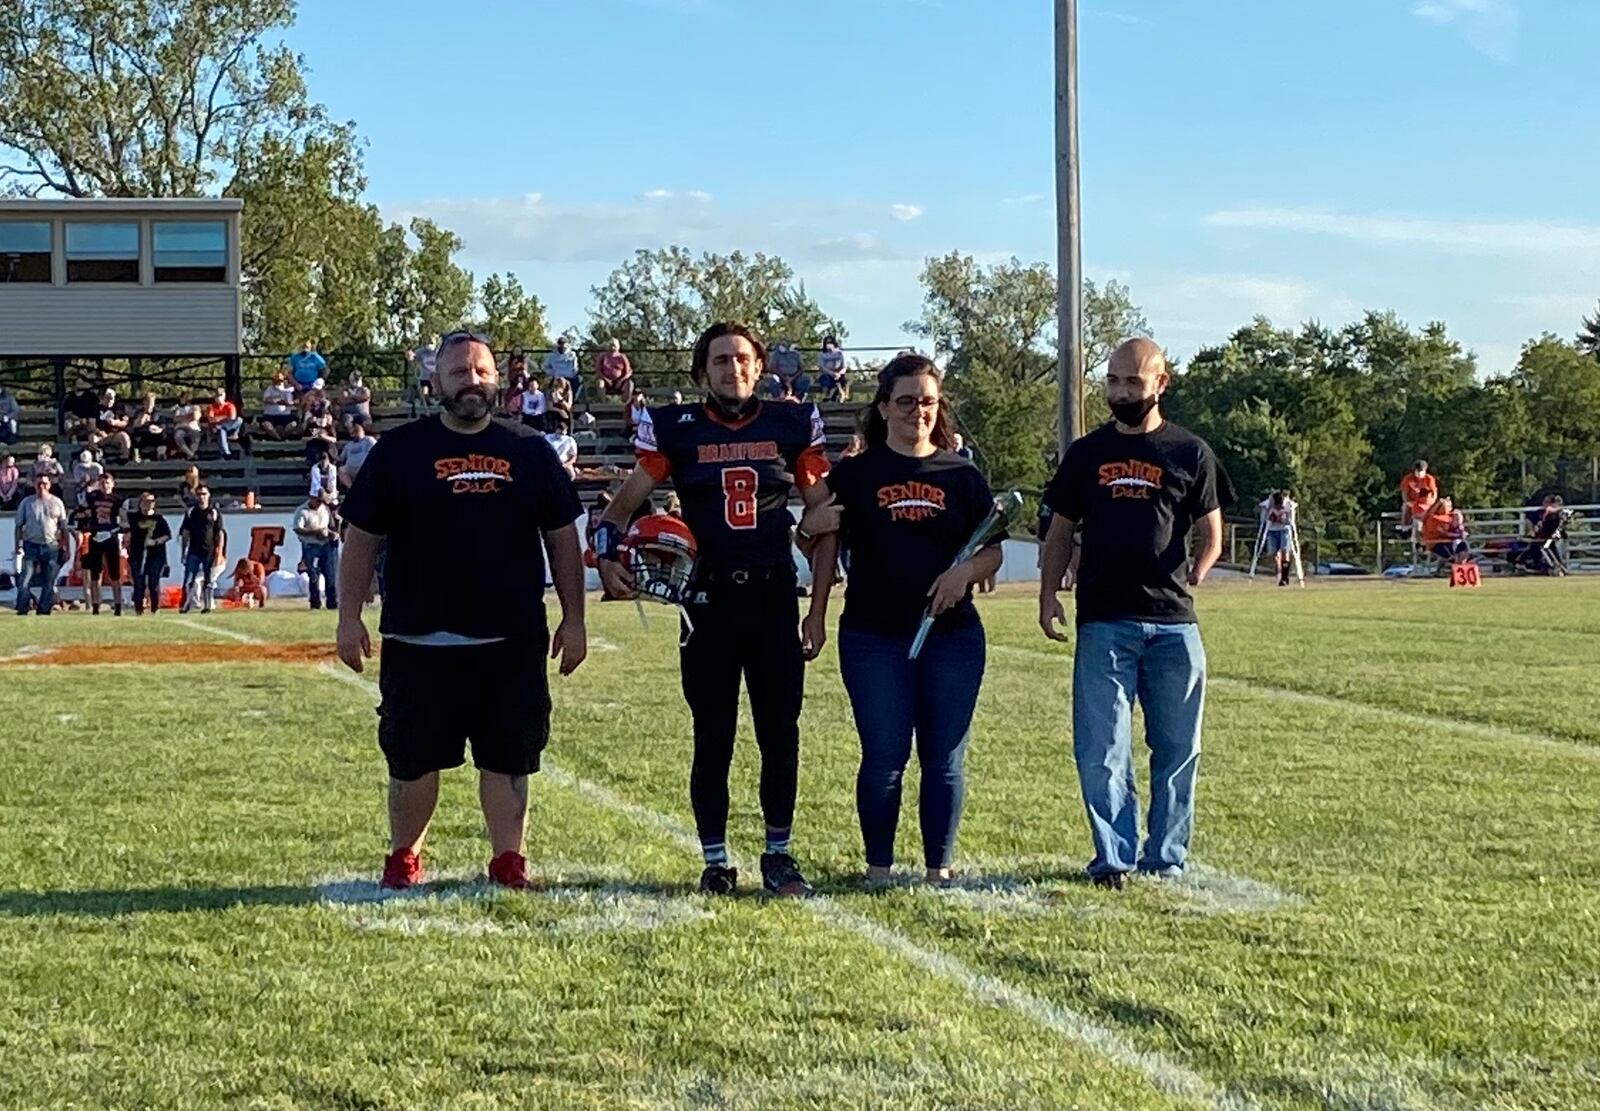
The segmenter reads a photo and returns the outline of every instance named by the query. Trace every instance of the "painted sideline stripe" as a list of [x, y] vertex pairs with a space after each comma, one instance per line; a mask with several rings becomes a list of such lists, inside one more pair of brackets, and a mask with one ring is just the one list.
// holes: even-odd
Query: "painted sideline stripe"
[[[1050, 1002], [998, 978], [974, 970], [953, 956], [920, 944], [899, 931], [845, 909], [826, 897], [816, 897], [798, 902], [817, 917], [937, 975], [991, 1006], [1013, 1011], [1047, 1029], [1096, 1052], [1115, 1063], [1143, 1074], [1157, 1090], [1172, 1096], [1203, 1101], [1221, 1109], [1256, 1107], [1247, 1097], [1221, 1091], [1204, 1078], [1159, 1053], [1138, 1049], [1116, 1032], [1071, 1009]], [[568, 772], [545, 759], [541, 770], [550, 780], [614, 812], [628, 816], [670, 837], [690, 853], [700, 853], [699, 837], [685, 823], [616, 794], [604, 786]], [[376, 683], [326, 662], [318, 670], [377, 697]]]
[[[1450, 718], [1438, 718], [1340, 697], [1266, 685], [1230, 677], [1208, 676], [1207, 683], [1218, 690], [1234, 691], [1278, 701], [1329, 709], [1360, 713], [1409, 727], [1430, 727], [1497, 742], [1509, 742], [1553, 750], [1591, 760], [1600, 760], [1600, 745], [1593, 745], [1483, 723]], [[1073, 656], [1067, 653], [991, 644], [989, 650], [1011, 656], [1071, 664]]]
[[198, 621], [192, 618], [180, 616], [174, 619], [174, 623], [198, 630], [217, 636], [233, 639], [242, 643], [258, 645], [269, 643], [264, 639], [223, 627], [219, 625]]

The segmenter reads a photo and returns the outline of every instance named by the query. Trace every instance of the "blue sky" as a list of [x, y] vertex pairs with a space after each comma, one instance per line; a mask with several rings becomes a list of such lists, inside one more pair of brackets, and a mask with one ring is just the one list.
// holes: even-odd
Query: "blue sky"
[[[547, 302], [554, 327], [582, 324], [590, 287], [638, 246], [781, 253], [859, 344], [898, 344], [921, 299], [916, 278], [924, 257], [957, 249], [989, 259], [1054, 260], [1052, 12], [1050, 0], [542, 0], [525, 3], [391, 0], [374, 21], [375, 6], [350, 0], [304, 0], [290, 43], [306, 56], [312, 94], [364, 135], [371, 196], [392, 219], [426, 213], [460, 232], [473, 271], [512, 270]], [[1510, 367], [1523, 340], [1546, 329], [1568, 337], [1600, 296], [1600, 83], [1593, 79], [1600, 6], [1596, 0], [1081, 0], [1084, 256], [1088, 276], [1127, 282], [1161, 342], [1185, 356], [1262, 312], [1280, 323], [1347, 321], [1366, 307], [1393, 307], [1415, 323], [1442, 318], [1492, 372]]]

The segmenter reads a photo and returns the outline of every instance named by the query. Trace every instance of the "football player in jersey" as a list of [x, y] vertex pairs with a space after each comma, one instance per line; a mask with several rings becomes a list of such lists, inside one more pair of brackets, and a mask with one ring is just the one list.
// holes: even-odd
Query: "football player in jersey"
[[102, 580], [109, 585], [112, 595], [114, 616], [122, 615], [122, 497], [115, 492], [115, 479], [109, 471], [101, 475], [94, 489], [86, 493], [84, 507], [85, 527], [90, 536], [83, 562], [88, 597], [93, 615], [100, 613]]
[[766, 368], [766, 351], [757, 336], [740, 324], [718, 323], [705, 330], [695, 344], [690, 373], [706, 392], [705, 401], [650, 408], [636, 427], [637, 466], [605, 512], [594, 536], [600, 573], [608, 593], [629, 598], [636, 589], [631, 572], [621, 561], [620, 543], [631, 515], [658, 485], [671, 480], [699, 549], [680, 648], [681, 683], [694, 721], [690, 795], [705, 864], [699, 887], [709, 894], [733, 894], [738, 880], [726, 847], [730, 770], [737, 722], [740, 676], [744, 675], [761, 762], [760, 797], [767, 835], [761, 862], [763, 887], [773, 895], [804, 896], [812, 891], [789, 850], [796, 795], [800, 712], [804, 672], [788, 499], [796, 486], [808, 507], [825, 499], [819, 480], [828, 473], [822, 418], [814, 405], [763, 402], [755, 395]]

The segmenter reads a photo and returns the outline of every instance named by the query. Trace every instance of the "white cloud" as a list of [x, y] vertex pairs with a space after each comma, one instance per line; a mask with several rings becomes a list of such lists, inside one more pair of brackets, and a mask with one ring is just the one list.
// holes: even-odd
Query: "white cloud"
[[1323, 234], [1375, 245], [1421, 245], [1460, 253], [1499, 256], [1569, 255], [1600, 250], [1600, 226], [1531, 220], [1509, 221], [1455, 221], [1399, 216], [1348, 214], [1327, 210], [1282, 208], [1223, 210], [1209, 214], [1204, 222], [1212, 227]]
[[656, 200], [669, 198], [673, 195], [671, 191], [657, 188], [645, 191], [643, 195], [646, 199]]
[[923, 210], [919, 205], [904, 203], [898, 203], [890, 205], [890, 212], [894, 219], [901, 222], [908, 222], [916, 220], [923, 215]]
[[1040, 203], [1048, 199], [1048, 195], [1043, 193], [1031, 193], [1018, 196], [1002, 198], [1002, 203], [1009, 205], [1030, 205]]
[[1596, 297], [1592, 295], [1564, 293], [1545, 293], [1541, 294], [1521, 294], [1504, 297], [1498, 300], [1499, 304], [1515, 310], [1518, 318], [1523, 320], [1546, 321], [1553, 319], [1565, 319], [1575, 322], [1580, 318], [1593, 312], [1596, 307]]
[[712, 200], [712, 195], [708, 192], [700, 190], [689, 190], [686, 195], [691, 199], [702, 202], [708, 202]]
[[1470, 46], [1494, 60], [1508, 62], [1515, 54], [1520, 27], [1520, 14], [1516, 0], [1419, 0], [1412, 9], [1415, 16], [1439, 25], [1456, 27]]
[[536, 192], [517, 197], [445, 198], [379, 204], [386, 218], [404, 222], [415, 216], [427, 216], [454, 230], [465, 242], [464, 256], [473, 268], [516, 267], [529, 264], [619, 263], [639, 249], [679, 244], [694, 251], [762, 251], [780, 255], [804, 275], [809, 266], [833, 262], [921, 259], [926, 252], [856, 228], [871, 227], [877, 207], [825, 205], [733, 210], [704, 197], [661, 195], [666, 190], [653, 190], [637, 201], [617, 203], [570, 203], [550, 201]]

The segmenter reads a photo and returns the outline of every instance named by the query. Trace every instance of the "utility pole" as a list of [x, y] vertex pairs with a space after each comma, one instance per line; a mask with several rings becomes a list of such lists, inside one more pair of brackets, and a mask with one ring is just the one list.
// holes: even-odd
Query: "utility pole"
[[1061, 452], [1083, 433], [1083, 373], [1081, 239], [1079, 175], [1077, 0], [1055, 0], [1056, 182], [1058, 238], [1057, 272], [1058, 306], [1059, 445]]

